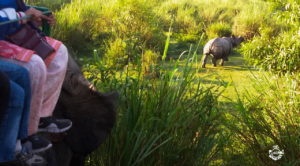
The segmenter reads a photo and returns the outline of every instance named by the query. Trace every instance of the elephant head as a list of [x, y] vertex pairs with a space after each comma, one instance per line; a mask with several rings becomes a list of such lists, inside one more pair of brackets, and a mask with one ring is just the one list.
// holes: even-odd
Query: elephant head
[[116, 107], [119, 94], [117, 92], [103, 93], [99, 92], [89, 81], [85, 79], [79, 67], [72, 57], [69, 57], [69, 63], [63, 86], [54, 114], [56, 116], [70, 119], [73, 123], [72, 128], [67, 132], [62, 141], [54, 145], [58, 166], [80, 165], [84, 165], [85, 157], [99, 147], [109, 135], [116, 121]]

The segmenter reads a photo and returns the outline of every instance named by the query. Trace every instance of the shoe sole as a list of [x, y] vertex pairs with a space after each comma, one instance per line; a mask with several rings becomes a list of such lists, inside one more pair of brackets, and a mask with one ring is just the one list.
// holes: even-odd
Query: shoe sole
[[70, 126], [67, 127], [62, 129], [58, 129], [57, 127], [50, 127], [39, 129], [38, 128], [38, 132], [42, 132], [55, 133], [60, 133], [64, 132], [68, 130], [72, 127], [72, 123], [71, 122]]
[[31, 166], [44, 166], [46, 163], [45, 159], [43, 157], [35, 155], [32, 155], [34, 156], [30, 159], [26, 161], [25, 160], [26, 165]]
[[47, 147], [41, 148], [35, 150], [31, 150], [31, 153], [34, 154], [42, 152], [47, 150], [51, 148], [52, 146], [51, 142]]

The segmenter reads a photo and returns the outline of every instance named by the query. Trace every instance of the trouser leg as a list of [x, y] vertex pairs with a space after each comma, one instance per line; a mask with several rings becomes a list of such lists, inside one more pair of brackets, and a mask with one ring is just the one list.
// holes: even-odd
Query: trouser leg
[[40, 116], [43, 117], [52, 116], [52, 115], [60, 94], [62, 85], [64, 80], [67, 68], [68, 58], [68, 53], [67, 48], [63, 45], [62, 44], [60, 48], [59, 48], [55, 57], [52, 61], [47, 68], [47, 76], [46, 81], [44, 85], [44, 93], [42, 111], [41, 109]]
[[24, 90], [17, 84], [11, 81], [10, 82], [10, 88], [9, 105], [5, 115], [2, 120], [0, 127], [0, 162], [4, 162], [14, 160], [15, 158], [15, 150], [16, 142], [17, 140], [20, 127], [20, 123], [22, 118], [22, 114], [25, 95]]
[[31, 91], [29, 74], [27, 70], [24, 68], [18, 65], [11, 63], [3, 61], [1, 61], [0, 66], [0, 70], [6, 74], [9, 78], [11, 80], [17, 84], [23, 89], [24, 93], [23, 109], [22, 112], [20, 125], [20, 129], [18, 135], [18, 139], [22, 139], [27, 137], [28, 131], [27, 133], [28, 128], [28, 124], [30, 111]]
[[29, 62], [21, 62], [13, 59], [7, 60], [20, 65], [26, 68], [29, 72], [31, 83], [31, 96], [29, 128], [29, 135], [33, 134], [37, 132], [40, 117], [51, 116], [53, 112], [59, 96], [64, 79], [67, 67], [68, 59], [68, 53], [67, 48], [63, 45], [56, 51], [58, 52], [47, 68], [45, 64], [41, 58], [37, 55], [33, 55]]
[[40, 110], [42, 109], [43, 93], [43, 89], [46, 79], [46, 67], [42, 59], [37, 55], [33, 55], [29, 62], [23, 62], [12, 59], [8, 59], [2, 58], [4, 60], [9, 61], [13, 63], [18, 64], [26, 68], [29, 72], [31, 88], [31, 96], [29, 122], [28, 130], [28, 134], [31, 135], [37, 132], [39, 120], [40, 118]]

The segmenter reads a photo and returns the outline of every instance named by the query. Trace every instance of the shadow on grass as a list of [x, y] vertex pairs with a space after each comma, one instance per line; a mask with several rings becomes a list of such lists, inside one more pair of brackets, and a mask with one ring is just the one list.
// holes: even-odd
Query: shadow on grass
[[206, 69], [219, 69], [231, 71], [257, 71], [259, 70], [253, 67], [249, 66], [246, 65], [244, 60], [241, 54], [236, 53], [230, 56], [229, 57], [229, 61], [225, 61], [224, 64], [224, 66], [222, 66], [218, 63], [220, 63], [220, 60], [217, 61], [217, 66], [215, 67], [213, 67], [213, 64], [211, 62], [211, 57], [207, 60]]
[[258, 69], [251, 67], [245, 66], [241, 65], [243, 66], [223, 66], [223, 70], [234, 71], [232, 70], [239, 71], [258, 71]]
[[211, 85], [221, 86], [225, 87], [229, 85], [231, 83], [229, 81], [219, 80], [220, 79], [215, 80], [202, 78], [200, 80], [202, 84]]

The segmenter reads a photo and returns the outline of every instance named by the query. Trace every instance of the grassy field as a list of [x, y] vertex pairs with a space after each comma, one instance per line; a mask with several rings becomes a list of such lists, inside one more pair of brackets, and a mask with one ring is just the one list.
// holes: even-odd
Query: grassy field
[[236, 93], [239, 92], [244, 92], [244, 90], [247, 90], [251, 92], [251, 88], [254, 88], [251, 84], [255, 75], [258, 74], [258, 70], [246, 65], [244, 60], [242, 56], [240, 54], [237, 54], [230, 56], [229, 61], [225, 62], [225, 66], [221, 66], [213, 67], [211, 63], [204, 69], [200, 70], [199, 75], [203, 80], [203, 83], [206, 84], [210, 85], [212, 84], [216, 86], [222, 86], [224, 87], [223, 92], [219, 101], [226, 101], [226, 99], [232, 100], [236, 100], [237, 98]]
[[[190, 0], [152, 0], [95, 0], [91, 1], [73, 0], [45, 0], [41, 1], [29, 0], [40, 5], [47, 4], [56, 12], [58, 23], [51, 33], [70, 47], [81, 63], [85, 76], [101, 91], [117, 90], [120, 94], [117, 123], [109, 139], [85, 161], [88, 166], [178, 166], [187, 165], [204, 166], [208, 165], [237, 166], [243, 165], [256, 166], [298, 166], [300, 162], [300, 116], [300, 84], [299, 63], [300, 38], [299, 3], [294, 0]], [[208, 39], [229, 34], [241, 35], [247, 39], [240, 49], [235, 50], [223, 67], [213, 67], [209, 61], [205, 69], [200, 68], [202, 47]], [[284, 150], [284, 156], [279, 160], [272, 160], [268, 155], [275, 144]]]
[[[223, 87], [218, 89], [223, 91], [218, 101], [227, 102], [230, 100], [237, 100], [237, 92], [242, 92], [246, 90], [250, 92], [254, 92], [252, 88], [253, 88], [252, 84], [251, 84], [254, 78], [258, 74], [263, 72], [249, 65], [247, 65], [243, 57], [239, 51], [236, 47], [230, 55], [229, 61], [225, 62], [224, 66], [217, 65], [217, 67], [213, 67], [210, 59], [207, 60], [207, 65], [205, 69], [201, 68], [202, 58], [202, 47], [204, 46], [199, 46], [198, 48], [194, 45], [190, 45], [186, 44], [180, 47], [176, 42], [172, 42], [170, 47], [168, 51], [168, 57], [172, 58], [177, 59], [180, 54], [185, 51], [189, 51], [189, 49], [196, 52], [196, 56], [197, 60], [194, 65], [194, 69], [199, 71], [195, 74], [201, 79], [202, 84], [207, 87], [213, 86], [218, 87]], [[170, 65], [172, 66], [172, 62]]]

